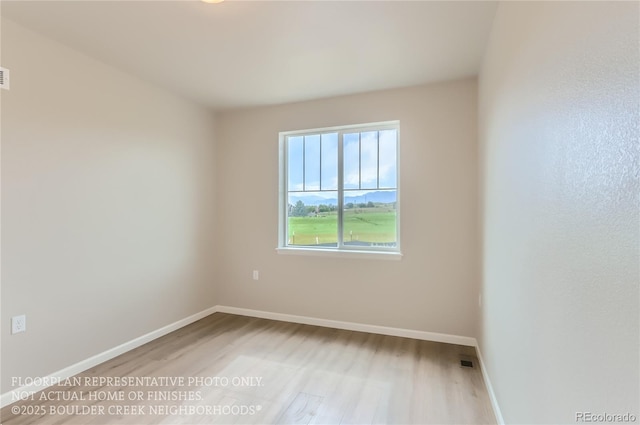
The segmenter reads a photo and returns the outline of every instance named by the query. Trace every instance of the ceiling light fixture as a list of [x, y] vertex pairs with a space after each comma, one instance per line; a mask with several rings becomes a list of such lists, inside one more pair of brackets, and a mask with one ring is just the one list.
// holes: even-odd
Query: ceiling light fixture
[[225, 0], [200, 0], [203, 2], [212, 4], [221, 3]]

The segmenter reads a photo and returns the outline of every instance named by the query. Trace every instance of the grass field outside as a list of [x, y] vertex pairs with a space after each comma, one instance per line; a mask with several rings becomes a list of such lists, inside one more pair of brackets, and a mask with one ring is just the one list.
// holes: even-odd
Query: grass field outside
[[[396, 242], [396, 211], [388, 207], [376, 207], [372, 208], [353, 208], [344, 210], [344, 243], [354, 242], [379, 244], [391, 244]], [[337, 244], [338, 234], [337, 212], [328, 212], [304, 217], [289, 217], [288, 236], [288, 245], [318, 245]]]

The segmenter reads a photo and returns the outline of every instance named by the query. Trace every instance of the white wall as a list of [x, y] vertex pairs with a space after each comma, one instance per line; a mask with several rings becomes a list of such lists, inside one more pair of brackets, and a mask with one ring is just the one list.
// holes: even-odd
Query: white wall
[[[221, 207], [217, 216], [219, 273], [219, 304], [283, 313], [467, 336], [473, 336], [478, 283], [477, 259], [477, 113], [477, 84], [475, 78], [452, 82], [223, 113], [218, 116], [218, 203]], [[401, 233], [403, 260], [395, 261], [277, 255], [276, 250], [278, 240], [278, 132], [283, 131], [392, 120], [400, 120], [401, 132]], [[252, 281], [253, 269], [260, 269], [260, 281]]]
[[[215, 214], [214, 137], [213, 116], [202, 109], [3, 19], [2, 24], [2, 65], [11, 69], [11, 91], [2, 91], [2, 349], [2, 394], [10, 389], [11, 376], [43, 376], [214, 305], [212, 232]], [[27, 333], [10, 335], [10, 316], [27, 314]]]
[[480, 346], [506, 423], [576, 423], [576, 412], [623, 414], [629, 412], [639, 417], [639, 218], [639, 71], [638, 34], [639, 3], [589, 2], [510, 2], [500, 4], [480, 78], [480, 132], [484, 206], [481, 213], [483, 234], [483, 307], [480, 324]]

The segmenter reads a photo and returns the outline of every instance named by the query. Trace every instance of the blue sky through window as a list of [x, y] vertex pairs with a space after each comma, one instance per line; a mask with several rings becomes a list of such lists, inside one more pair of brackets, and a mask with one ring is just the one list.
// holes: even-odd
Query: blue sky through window
[[[397, 188], [397, 129], [379, 131], [343, 133], [343, 167], [344, 189], [349, 191], [351, 196], [359, 196], [377, 190]], [[335, 200], [336, 192], [324, 192], [338, 190], [338, 133], [328, 133], [320, 135], [294, 136], [288, 138], [288, 191], [298, 191], [313, 192], [314, 196]]]
[[329, 134], [322, 134], [322, 190], [338, 190], [338, 133], [331, 133]]
[[303, 156], [303, 136], [291, 137], [288, 140], [288, 189], [294, 191], [299, 191], [303, 190]]

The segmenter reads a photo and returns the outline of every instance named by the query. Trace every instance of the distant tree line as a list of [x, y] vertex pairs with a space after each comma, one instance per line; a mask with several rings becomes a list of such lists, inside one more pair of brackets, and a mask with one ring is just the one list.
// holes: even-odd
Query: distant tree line
[[289, 216], [296, 217], [303, 217], [315, 214], [332, 212], [337, 209], [337, 205], [329, 205], [321, 204], [317, 206], [307, 206], [300, 200], [298, 200], [295, 205], [289, 204]]
[[[289, 204], [289, 217], [304, 217], [315, 214], [333, 212], [337, 210], [337, 205], [329, 205], [321, 204], [317, 206], [306, 206], [300, 199], [294, 204], [296, 205]], [[364, 208], [375, 208], [376, 204], [371, 201], [364, 203], [356, 203], [350, 202], [345, 204], [345, 209]], [[395, 209], [395, 202], [393, 206]]]
[[360, 203], [356, 204], [351, 202], [344, 205], [346, 209], [361, 208], [374, 208], [375, 206], [375, 204], [371, 201], [370, 201], [366, 203]]

